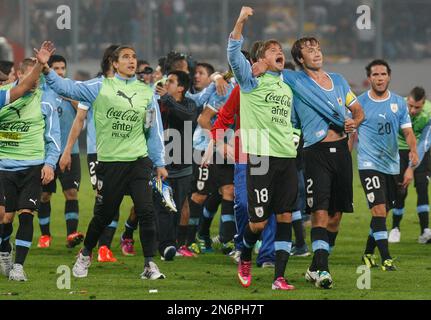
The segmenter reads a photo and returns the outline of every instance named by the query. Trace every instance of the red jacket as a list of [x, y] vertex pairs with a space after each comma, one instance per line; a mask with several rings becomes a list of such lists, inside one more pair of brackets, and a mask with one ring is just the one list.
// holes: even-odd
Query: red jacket
[[240, 88], [237, 84], [232, 91], [228, 99], [224, 105], [219, 111], [215, 122], [211, 130], [212, 139], [217, 140], [223, 140], [224, 136], [224, 131], [228, 129], [235, 123], [235, 132], [238, 133], [235, 137], [235, 163], [247, 163], [247, 155], [242, 152], [241, 144], [241, 140], [239, 136], [240, 122]]

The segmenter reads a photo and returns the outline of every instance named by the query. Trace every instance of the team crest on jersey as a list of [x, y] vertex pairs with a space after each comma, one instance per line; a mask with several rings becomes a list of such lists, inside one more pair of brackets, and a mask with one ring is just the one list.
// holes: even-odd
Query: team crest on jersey
[[255, 207], [255, 212], [256, 216], [260, 218], [263, 217], [264, 213], [264, 211], [263, 207]]
[[102, 189], [103, 185], [103, 181], [102, 180], [98, 180], [97, 183], [97, 190], [101, 191], [100, 190]]
[[369, 193], [367, 194], [367, 198], [370, 203], [374, 203], [375, 199], [375, 197], [374, 192]]
[[342, 106], [343, 105], [342, 100], [341, 96], [340, 98], [339, 96], [337, 99], [339, 106]]
[[393, 113], [396, 113], [398, 110], [398, 104], [396, 103], [391, 103], [390, 106]]
[[197, 184], [197, 188], [200, 192], [201, 191], [204, 189], [205, 183], [202, 181], [198, 181]]
[[310, 206], [310, 209], [313, 205], [313, 199], [314, 198], [310, 197], [308, 198], [307, 199], [307, 204], [309, 208]]

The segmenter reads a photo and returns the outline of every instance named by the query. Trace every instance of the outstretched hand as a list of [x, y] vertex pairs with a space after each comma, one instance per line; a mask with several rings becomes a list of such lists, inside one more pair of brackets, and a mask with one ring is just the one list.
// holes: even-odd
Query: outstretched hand
[[44, 41], [39, 49], [34, 48], [34, 50], [36, 58], [40, 64], [44, 65], [48, 63], [49, 59], [55, 52], [56, 48], [55, 48], [53, 43], [49, 41]]

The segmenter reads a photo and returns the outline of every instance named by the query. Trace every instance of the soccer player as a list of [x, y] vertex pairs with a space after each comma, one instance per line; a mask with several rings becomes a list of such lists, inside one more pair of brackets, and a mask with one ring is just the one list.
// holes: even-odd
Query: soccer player
[[[399, 133], [398, 138], [400, 161], [400, 173], [398, 177], [398, 189], [395, 207], [392, 211], [393, 215], [393, 226], [388, 238], [388, 243], [395, 243], [400, 242], [401, 233], [400, 230], [400, 225], [404, 212], [405, 201], [408, 189], [403, 186], [404, 173], [408, 170], [410, 171], [409, 175], [414, 175], [414, 184], [417, 195], [417, 213], [419, 218], [420, 228], [420, 235], [417, 241], [422, 244], [427, 243], [431, 238], [431, 231], [429, 228], [429, 199], [428, 195], [430, 155], [429, 152], [424, 152], [423, 158], [416, 168], [409, 167], [409, 148], [403, 135]], [[429, 131], [425, 129], [430, 120], [430, 116], [425, 112], [424, 107], [426, 99], [426, 95], [425, 90], [421, 87], [414, 87], [406, 99], [410, 117], [412, 122], [412, 127], [418, 143], [418, 150], [422, 140], [429, 139]]]
[[179, 213], [174, 214], [161, 206], [159, 201], [155, 202], [155, 206], [158, 218], [159, 251], [161, 256], [164, 260], [173, 260], [176, 253], [176, 246], [177, 232], [181, 216], [181, 209], [189, 194], [193, 175], [192, 165], [185, 162], [187, 158], [187, 140], [191, 138], [187, 136], [187, 127], [191, 129], [192, 123], [196, 117], [196, 105], [193, 100], [185, 97], [186, 92], [190, 86], [190, 79], [188, 74], [183, 71], [171, 71], [168, 75], [165, 85], [156, 87], [156, 91], [160, 98], [160, 106], [163, 125], [165, 132], [165, 139], [171, 150], [168, 155], [172, 158], [172, 162], [167, 167], [169, 175], [168, 182], [173, 191], [173, 198]]
[[[27, 277], [24, 271], [23, 266], [32, 242], [33, 232], [33, 216], [41, 196], [41, 185], [47, 185], [54, 177], [54, 172], [60, 153], [60, 135], [57, 111], [54, 107], [56, 105], [55, 96], [49, 89], [40, 87], [37, 81], [30, 93], [8, 105], [0, 110], [0, 128], [1, 132], [0, 139], [1, 146], [0, 151], [0, 178], [3, 184], [5, 196], [5, 213], [3, 221], [2, 241], [0, 247], [0, 269], [2, 274], [8, 276], [10, 280], [19, 281], [27, 281]], [[33, 59], [27, 58], [20, 65], [18, 72], [18, 82], [31, 72], [36, 63]], [[17, 212], [19, 216], [19, 224], [15, 241], [16, 250], [14, 263], [12, 263], [12, 247], [9, 240], [13, 230], [12, 223]], [[49, 55], [44, 56], [48, 58], [38, 61], [43, 65], [48, 61]]]
[[[97, 162], [96, 133], [93, 114], [93, 108], [87, 103], [79, 103], [77, 109], [75, 119], [70, 130], [69, 136], [65, 147], [59, 162], [60, 170], [65, 171], [66, 167], [68, 172], [73, 168], [66, 166], [72, 162], [72, 151], [84, 126], [84, 122], [87, 121], [87, 161], [90, 177], [90, 181], [97, 194], [97, 179], [96, 172]], [[104, 230], [99, 239], [98, 247], [99, 246], [97, 258], [98, 262], [116, 262], [117, 260], [110, 249], [111, 244], [118, 224], [119, 216], [119, 212], [117, 212], [110, 224]], [[114, 77], [114, 70], [112, 66], [112, 54], [120, 45], [111, 45], [105, 49], [101, 64], [101, 71], [99, 74], [100, 79]]]
[[[57, 163], [54, 179], [48, 184], [43, 186], [42, 193], [41, 202], [38, 209], [38, 215], [41, 234], [38, 243], [38, 248], [46, 248], [50, 247], [52, 239], [50, 231], [51, 201], [52, 194], [56, 192], [56, 184], [57, 176], [61, 183], [65, 200], [65, 207], [64, 211], [66, 223], [66, 246], [71, 249], [83, 241], [84, 235], [77, 231], [79, 219], [79, 214], [78, 193], [81, 177], [81, 170], [79, 152], [79, 146], [76, 141], [72, 149], [72, 160], [71, 169], [62, 173]], [[60, 123], [61, 141], [61, 153], [63, 153], [66, 146], [68, 136], [74, 120], [76, 113], [77, 102], [58, 96], [56, 98], [57, 102], [56, 106]], [[67, 70], [67, 63], [64, 57], [59, 55], [53, 55], [48, 62], [49, 67], [53, 69], [58, 75], [65, 78]]]
[[73, 276], [78, 277], [87, 277], [89, 267], [91, 263], [91, 253], [104, 229], [111, 223], [118, 210], [122, 200], [126, 192], [130, 193], [134, 204], [140, 227], [140, 238], [145, 259], [144, 264], [144, 271], [141, 275], [141, 279], [161, 279], [166, 278], [159, 270], [153, 259], [156, 248], [156, 236], [155, 219], [150, 182], [154, 164], [158, 179], [167, 178], [167, 172], [164, 166], [164, 146], [159, 108], [150, 87], [135, 78], [137, 63], [136, 52], [132, 47], [122, 46], [114, 50], [112, 62], [116, 72], [114, 78], [98, 78], [82, 83], [75, 83], [69, 80], [60, 78], [54, 71], [45, 72], [46, 82], [59, 94], [80, 101], [92, 104], [94, 115], [96, 134], [98, 164], [97, 169], [97, 183], [98, 191], [95, 204], [94, 215], [89, 225], [84, 243], [84, 247], [80, 252], [73, 268]]
[[[284, 276], [291, 249], [292, 227], [291, 229], [292, 213], [297, 195], [296, 151], [293, 139], [293, 129], [290, 119], [293, 95], [290, 87], [283, 82], [280, 76], [284, 66], [285, 59], [281, 45], [275, 40], [266, 41], [261, 47], [257, 55], [260, 60], [264, 60], [269, 70], [257, 79], [253, 77], [251, 67], [249, 63], [241, 52], [242, 39], [242, 30], [245, 23], [253, 13], [253, 8], [243, 6], [234, 28], [229, 38], [228, 49], [228, 60], [240, 88], [241, 112], [241, 142], [243, 151], [248, 153], [247, 180], [248, 211], [250, 221], [245, 230], [243, 239], [244, 245], [238, 266], [238, 277], [242, 286], [247, 287], [251, 285], [251, 260], [252, 250], [271, 214], [276, 213], [277, 223], [274, 246], [276, 252], [274, 278], [271, 289], [278, 290], [291, 290], [295, 287], [290, 285]], [[264, 173], [257, 174], [259, 158], [266, 160], [263, 169]]]
[[215, 71], [214, 67], [211, 64], [203, 62], [199, 62], [198, 64], [197, 62], [195, 69], [195, 73], [193, 77], [193, 88], [194, 92], [200, 92], [211, 84], [211, 76]]
[[[323, 70], [323, 56], [319, 41], [312, 37], [307, 37], [296, 40], [292, 47], [291, 54], [296, 64], [300, 67], [301, 71], [284, 70], [282, 74], [284, 82], [291, 86], [294, 96], [292, 120], [294, 126], [301, 129], [304, 140], [303, 156], [304, 160], [304, 177], [306, 185], [307, 212], [311, 212], [311, 219], [312, 223], [311, 236], [313, 255], [312, 263], [305, 275], [307, 281], [314, 283], [318, 287], [327, 289], [332, 288], [333, 280], [329, 272], [329, 254], [334, 246], [343, 212], [353, 212], [353, 173], [351, 156], [348, 144], [348, 138], [346, 134], [353, 133], [363, 120], [364, 116], [362, 109], [346, 80], [340, 74], [328, 73]], [[261, 61], [253, 65], [253, 74], [257, 75], [266, 70], [265, 63]], [[347, 116], [348, 110], [352, 112], [352, 118]]]
[[[400, 172], [400, 158], [398, 152], [398, 131], [402, 131], [409, 150], [408, 158], [410, 167], [416, 166], [418, 159], [415, 136], [405, 100], [388, 89], [391, 77], [391, 70], [389, 64], [383, 60], [374, 60], [366, 66], [367, 77], [371, 86], [370, 90], [361, 95], [358, 99], [362, 106], [365, 114], [365, 120], [358, 129], [358, 165], [360, 178], [372, 216], [370, 227], [371, 227], [366, 246], [365, 252], [362, 258], [364, 263], [369, 267], [377, 266], [373, 256], [376, 246], [379, 250], [382, 262], [381, 268], [385, 271], [392, 271], [396, 270], [389, 252], [386, 224], [386, 216], [390, 209], [394, 207], [397, 190], [397, 176]], [[405, 170], [402, 186], [406, 188], [413, 178], [413, 170]]]
[[15, 73], [14, 64], [12, 61], [1, 60], [0, 63], [0, 72], [4, 74], [6, 77], [0, 80], [0, 85], [5, 85], [13, 83], [16, 81], [16, 77]]

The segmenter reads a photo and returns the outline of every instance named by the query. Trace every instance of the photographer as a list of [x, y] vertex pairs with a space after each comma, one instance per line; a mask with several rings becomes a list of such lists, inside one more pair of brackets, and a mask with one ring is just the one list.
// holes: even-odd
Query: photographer
[[[166, 260], [171, 260], [175, 257], [177, 233], [183, 204], [190, 190], [192, 177], [192, 167], [191, 162], [186, 164], [185, 155], [189, 154], [186, 147], [187, 143], [191, 144], [192, 137], [191, 134], [192, 121], [196, 119], [196, 105], [192, 100], [185, 97], [185, 94], [190, 86], [190, 79], [188, 74], [182, 71], [171, 71], [168, 75], [164, 87], [160, 84], [156, 86], [156, 91], [160, 98], [160, 107], [162, 120], [165, 133], [165, 145], [172, 145], [166, 149], [166, 157], [174, 159], [168, 162], [167, 168], [169, 175], [168, 182], [173, 190], [173, 196], [178, 212], [177, 214], [173, 214], [160, 206], [158, 201], [154, 201], [158, 218], [159, 251], [162, 257]], [[173, 143], [178, 143], [173, 138], [179, 135], [181, 136], [180, 147]], [[176, 153], [181, 149], [181, 157], [177, 160]], [[186, 136], [187, 132], [191, 133], [189, 137]], [[189, 126], [191, 130], [186, 130]]]

